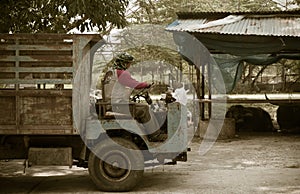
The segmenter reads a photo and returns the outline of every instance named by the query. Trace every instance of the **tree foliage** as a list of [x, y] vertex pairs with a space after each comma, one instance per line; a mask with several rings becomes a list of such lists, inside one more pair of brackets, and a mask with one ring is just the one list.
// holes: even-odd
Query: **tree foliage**
[[119, 28], [126, 26], [125, 12], [129, 0], [25, 0], [21, 1], [11, 0], [0, 0], [0, 11], [3, 15], [0, 19], [0, 33], [16, 33], [20, 32], [25, 33], [36, 33], [40, 32], [57, 33], [65, 33], [74, 28], [78, 28], [82, 32], [86, 30], [89, 31], [96, 27], [100, 31], [105, 31], [115, 26]]

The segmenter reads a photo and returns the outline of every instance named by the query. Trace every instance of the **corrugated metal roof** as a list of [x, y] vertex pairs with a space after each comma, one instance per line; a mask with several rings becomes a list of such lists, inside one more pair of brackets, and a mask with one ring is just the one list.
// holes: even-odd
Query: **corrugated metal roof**
[[[174, 22], [168, 26], [167, 26], [166, 30], [171, 31], [181, 31], [201, 33], [212, 33], [234, 35], [246, 35], [269, 36], [281, 36], [300, 37], [300, 11], [288, 11], [284, 12], [282, 11], [280, 12], [273, 12], [253, 13], [241, 12], [231, 13], [227, 12], [209, 13], [178, 13], [179, 18]], [[224, 20], [227, 16], [235, 16], [240, 19], [235, 20], [231, 23], [226, 23], [226, 19]], [[219, 24], [212, 26], [207, 24], [215, 23], [219, 20]]]
[[278, 15], [285, 16], [283, 15], [296, 16], [300, 16], [300, 9], [295, 9], [293, 10], [289, 10], [281, 11], [275, 10], [277, 11], [244, 11], [226, 12], [227, 11], [219, 12], [177, 12], [177, 15], [179, 19], [190, 19], [194, 18], [196, 19], [210, 17], [225, 17], [229, 15], [248, 15], [257, 16], [257, 15], [261, 16], [265, 15], [266, 16], [275, 15], [280, 16]]

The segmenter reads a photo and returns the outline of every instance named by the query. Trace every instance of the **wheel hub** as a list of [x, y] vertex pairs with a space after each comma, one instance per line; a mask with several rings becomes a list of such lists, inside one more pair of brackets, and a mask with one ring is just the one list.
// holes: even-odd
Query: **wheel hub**
[[125, 155], [117, 153], [112, 153], [107, 156], [100, 166], [100, 167], [103, 171], [106, 177], [107, 178], [111, 180], [118, 181], [120, 181], [124, 179], [129, 175], [131, 166], [130, 163], [130, 161]]

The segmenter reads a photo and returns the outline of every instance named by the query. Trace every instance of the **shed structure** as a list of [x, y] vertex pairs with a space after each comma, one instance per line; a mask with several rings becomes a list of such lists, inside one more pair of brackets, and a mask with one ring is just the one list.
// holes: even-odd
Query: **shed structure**
[[[179, 46], [180, 53], [186, 58], [200, 58], [198, 66], [198, 70], [203, 72], [207, 72], [208, 76], [208, 88], [210, 92], [213, 84], [214, 70], [217, 67], [222, 73], [226, 88], [226, 93], [231, 91], [234, 87], [242, 72], [242, 62], [246, 62], [257, 65], [266, 65], [273, 64], [283, 58], [295, 60], [300, 60], [300, 10], [292, 10], [288, 11], [250, 12], [185, 12], [177, 13], [178, 19], [166, 27], [166, 30], [172, 32], [175, 43]], [[185, 33], [191, 35], [201, 42], [205, 46], [215, 59], [216, 63], [212, 63], [206, 60], [201, 60], [201, 55], [198, 51], [190, 52], [195, 49], [192, 45], [185, 37]], [[211, 102], [211, 96], [209, 92], [208, 99], [204, 99], [205, 91], [204, 81], [205, 77], [202, 72], [202, 79], [198, 79], [199, 88], [200, 102], [207, 102]]]
[[189, 13], [191, 12], [178, 13], [178, 19], [168, 26], [166, 29], [173, 32], [187, 32], [193, 35], [207, 47], [211, 53], [217, 53], [230, 54], [240, 56], [246, 56], [258, 54], [274, 54], [278, 55], [289, 54], [295, 54], [299, 57], [300, 50], [299, 46], [300, 40], [300, 10], [296, 10], [292, 11], [255, 12], [201, 12]]

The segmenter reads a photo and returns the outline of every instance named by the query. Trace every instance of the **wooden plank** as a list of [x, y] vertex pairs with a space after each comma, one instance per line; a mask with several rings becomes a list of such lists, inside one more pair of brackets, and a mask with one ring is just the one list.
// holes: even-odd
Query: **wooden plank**
[[[31, 67], [29, 68], [36, 67], [52, 67], [50, 68], [55, 67], [70, 67], [72, 68], [73, 63], [71, 62], [62, 62], [58, 61], [54, 62], [36, 61], [38, 62], [20, 62], [20, 67]], [[14, 65], [12, 66], [6, 65], [6, 67], [14, 67]], [[2, 64], [1, 62], [0, 64]]]
[[54, 73], [73, 73], [73, 68], [71, 67], [18, 67], [20, 68], [12, 67], [0, 67], [0, 72], [26, 72], [31, 73], [29, 72], [36, 73], [47, 73], [45, 72]]
[[76, 134], [74, 133], [73, 133], [73, 129], [66, 129], [52, 128], [52, 130], [39, 130], [41, 129], [36, 126], [36, 129], [20, 129], [22, 130], [13, 129], [3, 128], [3, 126], [0, 126], [0, 134], [11, 135], [27, 135], [25, 134], [32, 135], [54, 135], [71, 134]]
[[0, 134], [6, 134], [6, 135], [10, 134], [15, 135], [26, 134], [30, 134], [39, 135], [37, 134], [44, 135], [64, 134], [78, 134], [76, 133], [72, 133], [76, 131], [73, 127], [72, 125], [67, 125], [63, 126], [59, 125], [26, 125], [20, 126], [20, 130], [17, 130], [17, 126], [15, 125], [0, 125]]
[[0, 61], [7, 62], [15, 61], [34, 62], [57, 62], [71, 62], [73, 61], [73, 57], [71, 56], [63, 56], [55, 55], [49, 56], [41, 55], [23, 56], [1, 56], [0, 54]]
[[15, 125], [0, 125], [0, 134], [1, 134], [10, 135], [8, 134], [14, 135], [18, 134], [17, 126]]
[[16, 123], [16, 97], [14, 96], [0, 96], [0, 125], [12, 125]]
[[72, 130], [53, 130], [49, 131], [41, 130], [23, 130], [18, 134], [25, 135], [27, 134], [32, 135], [73, 135]]
[[51, 131], [59, 131], [72, 130], [73, 128], [73, 126], [71, 125], [46, 125], [42, 124], [44, 125], [20, 125], [20, 131], [33, 131], [31, 132], [36, 131], [43, 131], [47, 133], [51, 133]]
[[72, 51], [72, 44], [68, 43], [65, 44], [67, 45], [58, 44], [60, 45], [48, 45], [50, 44], [44, 45], [22, 45], [0, 44], [0, 50], [22, 50], [39, 51]]
[[31, 126], [39, 125], [43, 125], [45, 126], [49, 125], [58, 126], [71, 125], [73, 124], [72, 111], [72, 99], [68, 97], [41, 97], [37, 96], [37, 97], [26, 96], [20, 98], [20, 126], [27, 125], [33, 125]]
[[[72, 50], [66, 51], [57, 51], [55, 50], [49, 51], [31, 50], [15, 50], [20, 52], [20, 54], [18, 55], [23, 56], [42, 56], [46, 57], [59, 56], [72, 56]], [[6, 53], [2, 54], [2, 55], [11, 56], [15, 54], [4, 54]]]
[[76, 121], [76, 127], [83, 129], [85, 129], [85, 120], [82, 118], [87, 118], [90, 113], [88, 107], [90, 103], [90, 99], [89, 95], [91, 83], [91, 77], [92, 79], [91, 72], [92, 74], [91, 65], [91, 58], [89, 54], [91, 47], [91, 39], [87, 37], [83, 38], [78, 38], [74, 39], [73, 56], [74, 54], [74, 67], [76, 70], [76, 77], [74, 72], [74, 87], [73, 104], [72, 102], [74, 113], [74, 121]]
[[17, 34], [0, 34], [0, 38], [3, 39], [12, 39], [10, 40], [20, 39], [31, 40], [29, 39], [35, 40], [39, 39], [50, 40], [55, 40], [68, 39], [72, 39], [73, 35], [67, 34], [59, 34], [47, 33], [33, 34], [23, 33], [19, 33]]
[[0, 84], [70, 84], [72, 83], [72, 79], [0, 79]]
[[0, 125], [0, 131], [7, 131], [7, 132], [15, 130], [16, 132], [17, 128], [16, 130], [16, 125], [10, 125], [6, 124], [4, 125]]
[[103, 38], [98, 34], [66, 34], [46, 33], [41, 33], [33, 34], [25, 33], [9, 34], [3, 33], [5, 34], [0, 34], [0, 39], [9, 40], [46, 40], [50, 41], [50, 40], [54, 42], [55, 41], [61, 41], [66, 42], [66, 40], [71, 41], [74, 39], [82, 39], [84, 38], [89, 39], [92, 41], [97, 42], [101, 40]]
[[57, 97], [72, 97], [72, 90], [68, 89], [70, 90], [63, 89], [65, 90], [56, 90], [46, 89], [48, 90], [41, 89], [38, 89], [34, 90], [0, 90], [0, 97], [3, 96], [41, 96], [52, 97], [50, 96]]

